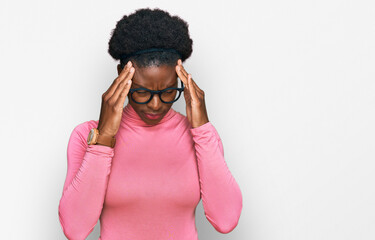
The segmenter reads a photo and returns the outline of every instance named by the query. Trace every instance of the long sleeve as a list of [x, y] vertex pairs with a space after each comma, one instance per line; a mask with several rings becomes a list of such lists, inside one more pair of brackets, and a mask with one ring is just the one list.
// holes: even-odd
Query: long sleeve
[[106, 146], [98, 145], [88, 145], [86, 141], [90, 128], [86, 123], [77, 126], [73, 131], [70, 137], [67, 150], [67, 162], [68, 166], [66, 178], [63, 189], [62, 196], [59, 203], [59, 219], [64, 233], [67, 238], [71, 240], [83, 240], [92, 232], [101, 214], [105, 197], [111, 167], [112, 159], [114, 155], [114, 149]]
[[198, 127], [190, 129], [195, 146], [201, 191], [202, 202], [207, 220], [209, 221], [216, 230], [222, 233], [229, 233], [237, 226], [242, 209], [242, 195], [239, 186], [230, 172], [225, 161], [223, 146], [219, 135], [210, 121]]

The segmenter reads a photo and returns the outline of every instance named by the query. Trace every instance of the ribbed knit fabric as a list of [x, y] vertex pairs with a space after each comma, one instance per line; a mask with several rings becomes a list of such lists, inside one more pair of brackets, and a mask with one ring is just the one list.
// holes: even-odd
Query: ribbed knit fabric
[[93, 230], [99, 218], [100, 220], [100, 240], [197, 240], [198, 236], [195, 221], [195, 209], [201, 198], [207, 219], [218, 232], [227, 233], [235, 228], [239, 220], [242, 209], [242, 196], [239, 186], [230, 172], [225, 161], [223, 147], [219, 134], [210, 122], [193, 129], [187, 118], [172, 108], [157, 125], [148, 125], [142, 120], [129, 103], [124, 108], [120, 127], [116, 137], [116, 144], [114, 148], [100, 145], [87, 145], [87, 139], [90, 129], [98, 127], [98, 121], [91, 120], [77, 125], [71, 133], [67, 149], [67, 173], [58, 209], [59, 219], [65, 236], [71, 240], [84, 240]]

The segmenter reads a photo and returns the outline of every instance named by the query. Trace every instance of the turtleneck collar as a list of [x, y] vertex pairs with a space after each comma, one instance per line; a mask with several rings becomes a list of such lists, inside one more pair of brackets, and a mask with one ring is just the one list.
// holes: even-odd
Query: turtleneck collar
[[140, 126], [145, 127], [151, 127], [159, 125], [167, 121], [173, 117], [177, 112], [171, 107], [164, 117], [155, 125], [150, 125], [144, 122], [137, 113], [132, 106], [128, 103], [123, 109], [122, 116], [122, 122], [125, 123], [132, 125]]

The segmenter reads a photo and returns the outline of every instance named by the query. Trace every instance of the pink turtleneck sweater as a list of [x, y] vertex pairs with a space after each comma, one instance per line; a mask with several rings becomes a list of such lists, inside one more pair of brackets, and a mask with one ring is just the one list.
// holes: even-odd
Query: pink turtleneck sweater
[[123, 111], [120, 127], [116, 137], [116, 144], [114, 148], [100, 145], [87, 145], [87, 139], [90, 129], [97, 127], [98, 121], [91, 120], [80, 124], [72, 130], [67, 149], [67, 157], [68, 169], [58, 210], [60, 222], [65, 236], [71, 240], [84, 240], [93, 230], [99, 218], [100, 220], [100, 240], [197, 240], [198, 236], [195, 224], [195, 210], [201, 198], [207, 219], [218, 232], [227, 233], [235, 228], [239, 220], [242, 209], [242, 196], [239, 186], [230, 172], [225, 161], [223, 147], [219, 134], [210, 122], [192, 129], [187, 117], [171, 108], [161, 121], [155, 126], [148, 125], [140, 118], [131, 105], [127, 104]]

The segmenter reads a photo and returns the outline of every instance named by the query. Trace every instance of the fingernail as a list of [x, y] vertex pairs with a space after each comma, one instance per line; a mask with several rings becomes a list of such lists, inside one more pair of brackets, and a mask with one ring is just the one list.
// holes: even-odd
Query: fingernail
[[130, 72], [133, 72], [134, 70], [133, 66], [130, 70]]
[[130, 59], [127, 64], [127, 66], [130, 66], [131, 64]]

